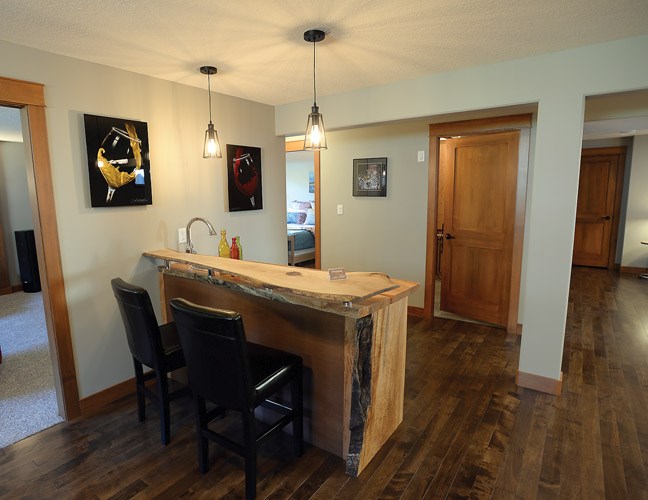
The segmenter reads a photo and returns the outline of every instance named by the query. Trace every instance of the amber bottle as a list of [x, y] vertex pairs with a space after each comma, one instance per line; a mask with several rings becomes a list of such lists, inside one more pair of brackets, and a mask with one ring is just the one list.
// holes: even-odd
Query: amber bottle
[[228, 243], [227, 244], [226, 230], [222, 229], [221, 232], [221, 239], [218, 246], [218, 253], [220, 257], [229, 258], [230, 256], [230, 249]]

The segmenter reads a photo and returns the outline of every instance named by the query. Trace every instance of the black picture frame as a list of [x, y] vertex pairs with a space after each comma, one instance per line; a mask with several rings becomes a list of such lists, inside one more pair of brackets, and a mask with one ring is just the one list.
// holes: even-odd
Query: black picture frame
[[262, 180], [261, 148], [247, 146], [226, 144], [227, 156], [228, 188], [228, 206], [230, 212], [257, 210], [263, 209]]
[[152, 191], [149, 152], [148, 123], [135, 120], [84, 114], [84, 121], [89, 179], [91, 207], [113, 207], [147, 205], [152, 205]]
[[380, 157], [378, 158], [365, 158], [353, 160], [353, 196], [363, 196], [386, 197], [387, 191], [387, 157]]

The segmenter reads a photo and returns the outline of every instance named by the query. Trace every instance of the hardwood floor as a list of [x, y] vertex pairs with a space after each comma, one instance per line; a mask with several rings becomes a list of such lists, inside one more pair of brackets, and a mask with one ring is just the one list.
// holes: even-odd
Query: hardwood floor
[[[520, 339], [488, 326], [445, 319], [425, 320], [410, 317], [407, 360], [405, 420], [358, 479], [345, 476], [343, 460], [311, 446], [300, 460], [291, 460], [290, 441], [283, 436], [264, 445], [259, 455], [258, 498], [362, 498], [570, 498], [648, 498], [648, 283], [631, 275], [578, 267], [573, 270], [563, 363], [563, 395], [556, 397], [515, 386]], [[157, 414], [151, 408], [146, 423], [137, 423], [135, 398], [129, 397], [113, 404], [99, 415], [58, 425], [0, 451], [0, 498], [173, 498], [184, 496], [211, 498], [241, 498], [244, 494], [242, 459], [213, 445], [211, 471], [203, 476], [198, 472], [191, 407], [182, 401], [172, 405], [172, 443], [165, 448], [159, 443]]]

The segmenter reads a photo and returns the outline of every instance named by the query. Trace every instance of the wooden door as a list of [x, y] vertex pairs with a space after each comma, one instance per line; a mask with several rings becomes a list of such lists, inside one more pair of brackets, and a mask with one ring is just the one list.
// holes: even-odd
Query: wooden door
[[512, 131], [450, 139], [445, 142], [445, 177], [446, 181], [444, 211], [444, 247], [442, 255], [441, 309], [467, 317], [503, 326], [507, 325], [510, 296], [518, 157], [519, 131]]
[[584, 150], [581, 159], [573, 253], [573, 264], [582, 266], [603, 267], [607, 268], [614, 259], [613, 248], [616, 244], [616, 236], [613, 232], [613, 228], [617, 227], [616, 202], [617, 191], [621, 183], [619, 176], [621, 154], [606, 154], [604, 150], [601, 155], [594, 151]]

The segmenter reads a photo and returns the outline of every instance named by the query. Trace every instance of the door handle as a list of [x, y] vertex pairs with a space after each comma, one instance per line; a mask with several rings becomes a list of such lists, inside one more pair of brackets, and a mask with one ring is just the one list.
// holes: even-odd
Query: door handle
[[602, 216], [601, 219], [604, 220], [609, 220], [612, 218], [608, 215], [604, 216]]
[[454, 239], [456, 238], [449, 233], [446, 233], [445, 236], [445, 238], [449, 240], [450, 239]]

